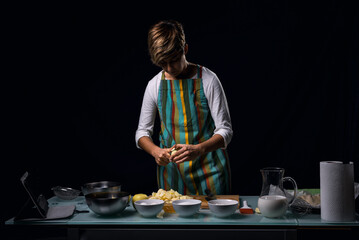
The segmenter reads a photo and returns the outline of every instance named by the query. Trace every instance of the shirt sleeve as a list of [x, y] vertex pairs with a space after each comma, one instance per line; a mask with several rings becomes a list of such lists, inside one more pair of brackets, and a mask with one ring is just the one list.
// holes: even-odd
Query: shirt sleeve
[[222, 136], [224, 140], [224, 145], [223, 149], [227, 148], [227, 146], [230, 142], [232, 138], [233, 134], [231, 120], [227, 100], [222, 86], [217, 76], [213, 73], [212, 77], [204, 87], [205, 94], [207, 98], [212, 117], [214, 121], [215, 125], [214, 135], [217, 134]]
[[142, 137], [146, 136], [152, 139], [152, 137], [154, 125], [156, 115], [157, 107], [156, 101], [157, 101], [156, 95], [157, 89], [155, 80], [149, 82], [146, 88], [143, 99], [141, 110], [138, 127], [135, 136], [136, 146], [141, 149], [138, 144], [139, 139]]

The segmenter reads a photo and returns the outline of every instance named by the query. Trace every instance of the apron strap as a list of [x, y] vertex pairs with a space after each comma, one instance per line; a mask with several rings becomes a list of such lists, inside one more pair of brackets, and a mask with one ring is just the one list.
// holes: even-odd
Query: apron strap
[[202, 78], [202, 66], [198, 65], [197, 66], [198, 70], [197, 68], [197, 76], [198, 80], [200, 78]]

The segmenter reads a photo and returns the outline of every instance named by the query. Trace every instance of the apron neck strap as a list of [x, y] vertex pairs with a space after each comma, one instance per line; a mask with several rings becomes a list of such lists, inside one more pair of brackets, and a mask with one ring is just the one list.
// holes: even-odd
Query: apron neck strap
[[162, 72], [161, 80], [165, 80], [165, 71], [163, 69]]
[[197, 78], [202, 78], [202, 65], [201, 67], [198, 63], [197, 65]]

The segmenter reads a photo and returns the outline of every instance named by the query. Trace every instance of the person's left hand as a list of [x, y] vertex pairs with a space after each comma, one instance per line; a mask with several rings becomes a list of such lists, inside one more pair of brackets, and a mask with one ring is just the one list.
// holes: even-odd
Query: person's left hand
[[198, 145], [178, 144], [177, 144], [173, 146], [177, 151], [171, 154], [171, 156], [169, 160], [175, 163], [181, 163], [185, 161], [190, 161], [195, 159], [201, 155], [202, 154], [201, 149]]

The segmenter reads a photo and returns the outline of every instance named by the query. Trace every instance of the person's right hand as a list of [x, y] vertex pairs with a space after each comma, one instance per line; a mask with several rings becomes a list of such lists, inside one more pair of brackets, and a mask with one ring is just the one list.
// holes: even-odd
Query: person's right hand
[[152, 155], [155, 159], [156, 163], [161, 166], [165, 166], [169, 163], [170, 153], [171, 149], [169, 148], [157, 148]]

